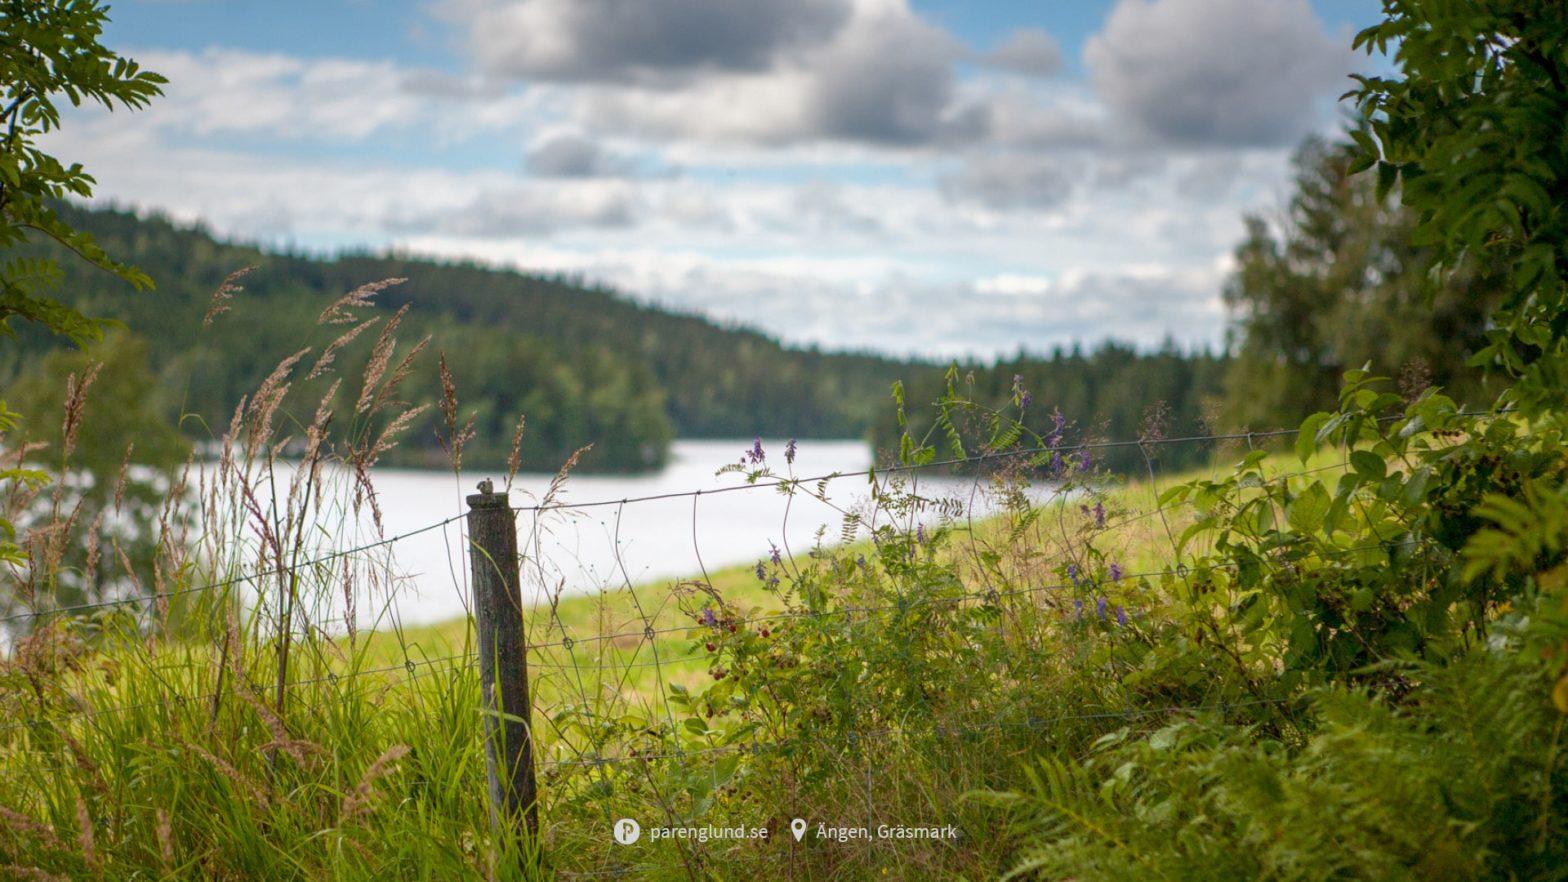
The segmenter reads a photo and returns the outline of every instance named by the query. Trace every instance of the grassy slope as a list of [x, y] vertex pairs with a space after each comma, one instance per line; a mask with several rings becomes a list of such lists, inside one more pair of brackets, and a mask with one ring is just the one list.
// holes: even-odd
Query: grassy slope
[[[361, 639], [355, 647], [299, 647], [284, 720], [269, 711], [270, 647], [255, 648], [240, 665], [220, 666], [209, 644], [112, 640], [95, 648], [67, 635], [42, 641], [6, 667], [0, 712], [17, 721], [43, 716], [56, 721], [0, 728], [0, 867], [19, 875], [34, 868], [62, 878], [516, 878], [517, 856], [489, 839], [477, 682], [467, 660], [418, 665], [412, 675], [378, 670], [405, 658], [438, 659], [468, 648], [469, 625], [459, 621]], [[730, 786], [711, 792], [705, 781], [736, 770], [721, 757], [692, 763], [692, 779], [681, 778], [683, 766], [643, 770], [640, 762], [600, 771], [591, 762], [584, 719], [646, 725], [680, 715], [663, 701], [673, 683], [696, 689], [711, 682], [702, 642], [683, 630], [703, 601], [686, 591], [686, 601], [673, 600], [669, 582], [604, 595], [564, 599], [553, 613], [537, 608], [530, 616], [532, 642], [545, 645], [572, 636], [575, 648], [543, 647], [531, 658], [548, 849], [555, 869], [631, 872], [650, 878], [687, 877], [694, 863], [724, 879], [748, 875], [859, 878], [995, 875], [1012, 860], [1011, 844], [995, 813], [960, 800], [965, 791], [1015, 781], [1018, 768], [1046, 744], [1070, 745], [1094, 734], [1087, 728], [954, 741], [937, 754], [881, 732], [852, 767], [815, 779], [799, 776], [786, 757], [758, 756]], [[604, 812], [779, 826], [781, 811], [844, 819], [866, 818], [867, 799], [879, 820], [951, 819], [981, 834], [959, 847], [879, 842], [798, 851], [784, 843], [761, 846], [711, 843], [703, 849], [651, 842], [627, 851], [609, 842]], [[1157, 483], [1135, 482], [1108, 494], [1111, 526], [1100, 541], [1132, 573], [1156, 569], [1169, 554], [1165, 523], [1151, 514], [1159, 488], [1201, 474], [1193, 471]], [[731, 607], [777, 611], [784, 603], [743, 566], [713, 573], [712, 587]], [[1078, 709], [1086, 699], [1066, 680], [1033, 688], [1046, 712]], [[1031, 587], [1060, 580], [1043, 559], [1025, 560], [1013, 582]], [[958, 555], [1004, 539], [993, 523], [952, 545]], [[661, 633], [650, 647], [637, 635], [600, 641], [588, 637], [641, 631], [640, 602]], [[1028, 544], [1043, 553], [1053, 546], [1045, 528]], [[1071, 651], [1052, 665], [1071, 676]], [[257, 686], [236, 688], [236, 666]], [[1295, 462], [1276, 458], [1275, 472], [1296, 471]], [[1058, 512], [1066, 520], [1083, 517], [1069, 505]], [[482, 870], [496, 847], [496, 869]]]
[[[707, 680], [707, 654], [683, 628], [694, 623], [692, 614], [707, 602], [689, 579], [652, 582], [605, 593], [564, 597], [554, 609], [536, 606], [529, 615], [529, 642], [544, 645], [532, 654], [541, 681], [535, 687], [541, 701], [579, 690], [576, 673], [591, 677], [590, 687], [610, 686], [648, 701], [656, 699], [660, 690], [656, 660], [669, 681], [691, 687]], [[1105, 496], [1105, 505], [1113, 513], [1103, 546], [1120, 560], [1126, 573], [1158, 572], [1170, 556], [1171, 544], [1166, 521], [1154, 515], [1160, 490], [1182, 482], [1227, 475], [1231, 460], [1222, 458], [1205, 467], [1184, 470], [1174, 475], [1123, 482]], [[400, 637], [383, 631], [373, 635], [367, 663], [380, 666], [403, 659], [405, 644], [411, 657], [439, 657], [471, 651], [472, 620], [456, 619], [442, 623], [405, 629]], [[783, 610], [787, 601], [759, 581], [751, 565], [740, 565], [710, 572], [711, 586], [727, 605], [765, 615]], [[1293, 456], [1273, 456], [1265, 467], [1273, 474], [1295, 473], [1304, 467]], [[981, 541], [996, 541], [997, 525], [978, 523], [975, 536]], [[1333, 469], [1337, 465], [1320, 455], [1304, 468]], [[1169, 529], [1179, 537], [1181, 513], [1169, 514]], [[658, 632], [651, 644], [640, 635], [646, 623]], [[559, 644], [568, 636], [575, 644], [569, 654]], [[595, 675], [606, 670], [614, 675], [605, 682]], [[871, 547], [865, 540], [855, 549], [863, 553]], [[560, 671], [574, 674], [562, 684]]]

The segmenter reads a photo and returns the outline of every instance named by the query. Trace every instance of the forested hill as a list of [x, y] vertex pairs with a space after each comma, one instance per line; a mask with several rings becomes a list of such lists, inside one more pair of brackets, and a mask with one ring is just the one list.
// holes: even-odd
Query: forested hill
[[[397, 276], [408, 281], [380, 292], [375, 300], [386, 313], [409, 306], [398, 335], [406, 344], [430, 334], [430, 349], [401, 390], [408, 401], [437, 401], [441, 393], [435, 358], [443, 353], [458, 386], [460, 411], [477, 416], [466, 463], [494, 465], [504, 460], [518, 414], [526, 414], [525, 466], [552, 469], [580, 445], [595, 445], [582, 466], [598, 470], [635, 470], [661, 464], [673, 437], [866, 437], [890, 446], [890, 384], [901, 379], [920, 396], [935, 389], [944, 365], [786, 346], [763, 334], [633, 302], [613, 292], [567, 280], [475, 265], [391, 256], [345, 255], [330, 259], [278, 253], [216, 240], [203, 230], [122, 211], [70, 207], [65, 220], [95, 236], [108, 253], [142, 268], [156, 281], [156, 291], [136, 293], [118, 279], [68, 263], [61, 296], [91, 315], [121, 319], [127, 328], [103, 345], [133, 349], [157, 384], [149, 405], [170, 420], [183, 413], [187, 435], [217, 434], [234, 408], [283, 358], [305, 346], [324, 347], [343, 327], [318, 327], [317, 318], [329, 303], [359, 285]], [[1109, 344], [1090, 353], [1058, 351], [1052, 358], [963, 367], [977, 376], [977, 387], [1005, 396], [1014, 372], [1049, 384], [1035, 392], [1038, 412], [1069, 403], [1086, 424], [1134, 428], [1156, 391], [1184, 428], [1196, 421], [1203, 400], [1218, 388], [1216, 357], [1142, 353]], [[43, 350], [67, 347], [18, 322], [19, 345], [6, 345], [5, 384], [14, 388], [39, 370]], [[432, 407], [392, 459], [405, 465], [442, 461], [435, 435], [441, 415]], [[229, 272], [254, 265], [228, 312], [203, 325], [214, 292]], [[338, 362], [352, 389], [378, 332], [372, 329], [344, 351]], [[295, 410], [313, 407], [326, 385], [301, 387]], [[52, 414], [23, 415], [52, 423]], [[12, 394], [12, 407], [29, 398]]]

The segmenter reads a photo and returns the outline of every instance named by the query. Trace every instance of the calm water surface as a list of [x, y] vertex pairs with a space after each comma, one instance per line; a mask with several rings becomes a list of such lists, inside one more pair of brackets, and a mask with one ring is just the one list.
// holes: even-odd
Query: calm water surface
[[[769, 486], [745, 487], [744, 475], [715, 471], [740, 459], [750, 441], [675, 441], [670, 464], [658, 473], [630, 476], [579, 476], [570, 478], [556, 500], [569, 506], [541, 514], [523, 510], [518, 515], [519, 540], [524, 555], [523, 588], [525, 603], [534, 604], [559, 596], [625, 589], [625, 585], [688, 578], [738, 564], [751, 565], [767, 557], [774, 546], [799, 557], [819, 543], [839, 543], [846, 510], [860, 513], [863, 522], [888, 523], [889, 515], [873, 505], [866, 475], [844, 475], [826, 483], [826, 503], [812, 497], [816, 483], [790, 497]], [[355, 557], [356, 619], [363, 627], [383, 627], [390, 612], [405, 625], [441, 621], [464, 615], [467, 610], [466, 542], [462, 519]], [[473, 492], [483, 473], [466, 474], [461, 483], [450, 473], [380, 468], [374, 475], [385, 537], [404, 535], [466, 511], [465, 495]], [[800, 443], [792, 474], [800, 478], [864, 471], [872, 464], [869, 446], [859, 441], [810, 441]], [[992, 503], [976, 493], [974, 481], [926, 476], [916, 485], [921, 497], [947, 499], [982, 512]], [[318, 531], [326, 544], [316, 551], [352, 547], [378, 537], [364, 516], [349, 529], [327, 517]], [[554, 475], [522, 473], [512, 485], [513, 506], [534, 504], [546, 493]], [[343, 620], [345, 604], [338, 590], [316, 591], [307, 614], [317, 623]], [[783, 441], [765, 442], [770, 464], [784, 470]], [[701, 496], [625, 502], [619, 500], [703, 490]], [[941, 515], [933, 509], [918, 516], [927, 523]], [[327, 571], [321, 581], [341, 583], [346, 580]]]
[[[813, 545], [819, 528], [833, 541], [840, 532], [843, 513], [800, 492], [791, 501], [774, 488], [754, 487], [696, 497], [590, 506], [538, 514], [518, 513], [519, 541], [525, 544], [524, 591], [526, 602], [540, 602], [552, 594], [581, 594], [663, 579], [677, 579], [737, 564], [751, 564], [768, 555], [771, 543], [803, 553]], [[461, 522], [395, 542], [390, 561], [401, 580], [397, 591], [399, 614], [405, 623], [437, 621], [465, 614], [466, 554]], [[675, 441], [670, 464], [657, 473], [628, 476], [590, 475], [570, 477], [558, 499], [569, 505], [693, 491], [733, 488], [746, 482], [740, 474], [715, 475], [719, 468], [738, 460], [750, 441]], [[467, 509], [463, 498], [483, 475], [466, 475], [461, 487], [451, 473], [388, 469], [377, 471], [375, 481], [388, 536], [411, 531]], [[864, 470], [871, 465], [870, 448], [861, 441], [810, 441], [800, 443], [793, 473], [803, 477]], [[838, 478], [828, 484], [827, 496], [833, 504], [846, 509], [867, 503], [869, 486], [864, 476]], [[513, 483], [513, 506], [533, 504], [546, 492], [553, 475], [524, 473]], [[770, 458], [783, 468], [783, 442], [765, 442]]]

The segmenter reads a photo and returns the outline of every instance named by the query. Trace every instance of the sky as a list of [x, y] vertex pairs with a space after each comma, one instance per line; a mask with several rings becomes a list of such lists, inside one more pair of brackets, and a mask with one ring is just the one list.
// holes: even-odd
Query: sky
[[1354, 31], [1377, 20], [1376, 0], [252, 0], [123, 0], [113, 4], [105, 43], [170, 78], [165, 97], [140, 112], [75, 112], [48, 145], [98, 178], [96, 200], [205, 223], [218, 234], [319, 253], [370, 248], [580, 275], [633, 297], [759, 328], [792, 343], [930, 357], [988, 357], [1110, 338], [1141, 344], [1220, 345], [1226, 322], [1221, 292], [1247, 212], [1276, 212], [1289, 195], [1290, 155], [1305, 137], [1338, 130], [1349, 73], [1371, 64], [1348, 49]]

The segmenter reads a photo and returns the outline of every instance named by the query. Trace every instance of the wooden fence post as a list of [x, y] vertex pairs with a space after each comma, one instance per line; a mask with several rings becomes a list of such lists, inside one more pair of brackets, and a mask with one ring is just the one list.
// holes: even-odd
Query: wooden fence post
[[475, 611], [486, 742], [489, 795], [497, 824], [520, 826], [530, 848], [537, 848], [538, 818], [526, 652], [515, 517], [506, 492], [494, 493], [490, 480], [481, 481], [478, 494], [467, 496], [470, 563]]

